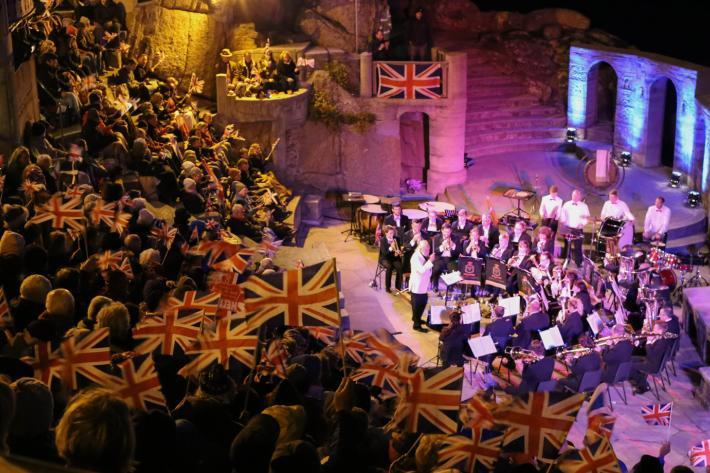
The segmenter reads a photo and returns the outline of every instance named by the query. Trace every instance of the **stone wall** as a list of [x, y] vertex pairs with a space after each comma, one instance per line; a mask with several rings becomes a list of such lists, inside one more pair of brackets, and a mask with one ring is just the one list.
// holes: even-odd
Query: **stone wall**
[[360, 0], [356, 2], [352, 0], [319, 0], [310, 8], [306, 8], [301, 12], [297, 22], [300, 30], [309, 36], [315, 44], [330, 48], [337, 48], [351, 52], [356, 51], [356, 41], [355, 37], [357, 29], [357, 51], [366, 49], [375, 22], [376, 10], [376, 0]]

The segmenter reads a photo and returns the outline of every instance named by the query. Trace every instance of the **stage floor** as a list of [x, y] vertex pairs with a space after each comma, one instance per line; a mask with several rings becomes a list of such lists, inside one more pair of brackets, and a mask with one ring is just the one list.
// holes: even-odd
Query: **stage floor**
[[[409, 302], [403, 298], [386, 293], [383, 289], [376, 290], [367, 286], [375, 272], [377, 252], [356, 240], [345, 242], [341, 232], [348, 228], [347, 224], [326, 217], [324, 227], [311, 227], [304, 243], [305, 248], [326, 248], [330, 254], [336, 257], [345, 299], [345, 306], [350, 317], [351, 329], [370, 330], [381, 327], [397, 333], [397, 339], [410, 347], [425, 361], [435, 358], [438, 344], [438, 333], [431, 331], [426, 334], [414, 332], [411, 327]], [[674, 465], [683, 464], [688, 465], [687, 452], [692, 445], [710, 437], [710, 411], [705, 410], [693, 396], [694, 381], [697, 385], [697, 368], [700, 363], [697, 353], [688, 338], [684, 335], [678, 357], [677, 376], [671, 376], [672, 383], [667, 392], [660, 391], [662, 401], [674, 400], [672, 427], [653, 427], [645, 425], [640, 415], [641, 405], [657, 402], [651, 392], [638, 396], [632, 396], [628, 387], [629, 403], [627, 407], [617, 395], [612, 394], [615, 412], [619, 416], [613, 437], [613, 443], [617, 454], [630, 469], [642, 454], [656, 455], [660, 446], [670, 432], [672, 451], [666, 458], [667, 472]], [[580, 446], [586, 426], [585, 405], [568, 438]], [[464, 398], [468, 398], [477, 387], [478, 381], [474, 376], [474, 384], [465, 383]], [[335, 215], [333, 208], [325, 210], [326, 215]]]
[[[500, 154], [475, 159], [474, 165], [467, 169], [467, 182], [461, 185], [449, 187], [441, 197], [458, 206], [464, 206], [475, 213], [480, 213], [487, 208], [486, 197], [490, 197], [492, 205], [499, 217], [518, 205], [517, 201], [503, 197], [503, 193], [510, 188], [535, 190], [537, 195], [520, 206], [536, 216], [539, 208], [539, 198], [546, 194], [550, 185], [557, 185], [560, 195], [565, 201], [570, 199], [572, 188], [582, 188], [592, 215], [598, 217], [607, 198], [607, 189], [595, 189], [585, 183], [583, 176], [584, 163], [575, 154], [558, 151], [532, 151]], [[636, 231], [641, 232], [647, 208], [654, 203], [655, 197], [661, 195], [666, 199], [666, 204], [672, 211], [669, 240], [669, 247], [683, 247], [691, 243], [705, 243], [704, 221], [707, 214], [702, 207], [693, 209], [684, 205], [688, 190], [687, 186], [669, 188], [668, 181], [671, 170], [665, 167], [643, 168], [635, 164], [622, 171], [623, 180], [618, 184], [620, 196], [629, 206], [636, 219]], [[585, 147], [593, 148], [602, 146], [584, 142]], [[585, 231], [590, 232], [592, 228], [591, 223]]]

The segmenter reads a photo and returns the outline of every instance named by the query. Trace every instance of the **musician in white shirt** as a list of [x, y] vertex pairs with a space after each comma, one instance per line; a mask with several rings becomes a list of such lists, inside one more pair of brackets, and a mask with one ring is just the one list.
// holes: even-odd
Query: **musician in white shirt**
[[650, 206], [647, 211], [644, 223], [643, 239], [649, 241], [666, 241], [667, 237], [667, 233], [671, 216], [671, 210], [666, 206], [664, 197], [658, 196], [655, 201], [654, 205]]
[[[563, 227], [563, 233], [567, 233], [580, 237], [572, 240], [571, 251], [571, 256], [577, 266], [581, 266], [582, 258], [583, 228], [588, 223], [590, 216], [589, 208], [586, 203], [582, 202], [582, 194], [580, 190], [576, 189], [572, 191], [572, 199], [561, 206], [560, 221]], [[566, 256], [570, 250], [568, 240], [565, 240], [564, 249], [563, 251]]]
[[615, 189], [608, 193], [609, 198], [603, 205], [601, 213], [601, 219], [611, 218], [625, 222], [619, 241], [619, 248], [622, 248], [633, 243], [633, 223], [635, 219], [627, 204], [619, 198], [618, 191]]
[[557, 186], [553, 185], [549, 187], [549, 194], [542, 197], [540, 204], [539, 214], [541, 218], [541, 224], [552, 229], [553, 234], [557, 232], [558, 222], [560, 215], [560, 211], [563, 204], [562, 200], [558, 195], [558, 191]]
[[411, 296], [413, 329], [423, 333], [429, 332], [426, 328], [422, 327], [422, 322], [421, 317], [427, 304], [428, 298], [428, 288], [431, 277], [435, 255], [431, 253], [428, 240], [421, 240], [411, 258], [410, 263], [411, 270], [410, 275], [409, 285]]

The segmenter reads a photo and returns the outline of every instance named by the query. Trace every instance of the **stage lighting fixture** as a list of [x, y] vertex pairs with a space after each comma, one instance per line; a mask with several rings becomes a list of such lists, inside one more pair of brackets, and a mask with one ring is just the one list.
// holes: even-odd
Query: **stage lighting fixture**
[[681, 176], [682, 178], [682, 173], [674, 170], [671, 174], [671, 175], [669, 179], [669, 186], [672, 188], [677, 188], [680, 186]]
[[688, 193], [688, 197], [687, 202], [688, 206], [692, 208], [695, 208], [701, 205], [701, 195], [699, 191], [695, 190], [690, 190]]
[[574, 143], [577, 137], [577, 132], [576, 128], [568, 127], [566, 133], [566, 142], [569, 143]]
[[620, 153], [619, 164], [620, 166], [625, 167], [629, 167], [631, 164], [632, 160], [632, 156], [630, 152], [626, 151]]

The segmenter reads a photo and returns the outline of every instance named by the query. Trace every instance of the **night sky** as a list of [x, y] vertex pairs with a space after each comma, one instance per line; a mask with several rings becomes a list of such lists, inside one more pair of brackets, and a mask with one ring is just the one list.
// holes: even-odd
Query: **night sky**
[[710, 67], [710, 4], [703, 0], [668, 0], [664, 1], [618, 0], [473, 0], [481, 10], [505, 10], [527, 12], [541, 8], [562, 7], [576, 10], [591, 18], [592, 28], [598, 28], [616, 35], [642, 50], [671, 56]]

